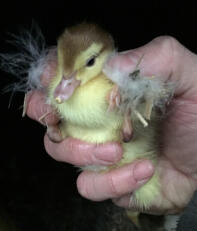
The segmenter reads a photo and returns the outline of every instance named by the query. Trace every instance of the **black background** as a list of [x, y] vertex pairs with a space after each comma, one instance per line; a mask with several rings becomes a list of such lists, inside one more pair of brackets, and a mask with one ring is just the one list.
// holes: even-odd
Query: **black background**
[[[60, 219], [62, 215], [61, 209], [67, 207], [69, 211], [70, 216], [76, 216], [75, 212], [69, 208], [76, 206], [78, 200], [82, 203], [90, 203], [81, 199], [78, 195], [76, 189], [75, 182], [77, 175], [77, 170], [68, 164], [56, 162], [47, 155], [44, 149], [43, 140], [45, 129], [36, 122], [29, 119], [21, 117], [22, 111], [21, 106], [23, 103], [23, 94], [18, 93], [15, 96], [9, 109], [8, 108], [10, 94], [0, 94], [1, 116], [1, 130], [0, 173], [0, 200], [1, 206], [14, 221], [23, 230], [52, 230], [55, 223], [54, 230], [65, 230], [57, 225], [64, 222]], [[97, 23], [107, 29], [113, 36], [119, 51], [135, 48], [143, 45], [159, 35], [170, 35], [175, 37], [184, 45], [197, 54], [197, 8], [192, 1], [159, 1], [136, 1], [127, 2], [113, 2], [107, 7], [107, 1], [103, 3], [99, 1], [86, 2], [68, 1], [39, 2], [33, 1], [5, 1], [1, 3], [0, 12], [0, 52], [12, 51], [13, 48], [4, 41], [8, 38], [7, 32], [11, 32], [17, 34], [21, 27], [30, 28], [33, 20], [37, 22], [43, 33], [49, 46], [56, 44], [56, 39], [61, 33], [65, 27], [85, 20]], [[1, 71], [1, 76], [0, 87], [1, 89], [13, 80], [11, 76]], [[72, 198], [77, 198], [75, 202], [71, 203]], [[91, 206], [98, 206], [94, 202]]]

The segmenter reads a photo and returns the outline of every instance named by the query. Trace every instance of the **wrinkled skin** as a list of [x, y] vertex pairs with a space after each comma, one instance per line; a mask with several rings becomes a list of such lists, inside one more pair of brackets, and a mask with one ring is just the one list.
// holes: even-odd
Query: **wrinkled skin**
[[[136, 49], [121, 53], [109, 61], [108, 65], [119, 65], [119, 68], [133, 70], [142, 54], [144, 56], [140, 64], [141, 73], [147, 76], [155, 75], [166, 80], [170, 80], [176, 83], [176, 87], [175, 96], [167, 111], [167, 115], [162, 125], [162, 131], [160, 139], [161, 149], [157, 168], [161, 178], [161, 194], [156, 198], [148, 212], [148, 213], [161, 214], [173, 213], [181, 211], [188, 203], [197, 187], [197, 102], [197, 56], [184, 47], [172, 37], [158, 37], [146, 45]], [[138, 160], [131, 164], [122, 167], [118, 169], [114, 169], [106, 173], [98, 173], [85, 171], [80, 174], [77, 181], [77, 186], [80, 194], [85, 197], [91, 200], [99, 201], [111, 198], [118, 206], [129, 207], [129, 200], [132, 195], [132, 191], [144, 184], [153, 175], [154, 169], [148, 160]], [[56, 160], [70, 163], [76, 165], [98, 164], [109, 165], [116, 162], [121, 159], [122, 153], [122, 149], [118, 143], [109, 143], [101, 145], [88, 144], [72, 138], [68, 138], [59, 143], [53, 143], [46, 134], [44, 138], [45, 147], [49, 155]], [[27, 113], [29, 117], [36, 120], [47, 111], [51, 111], [51, 108], [45, 104], [45, 97], [42, 92], [34, 91], [29, 94], [28, 99]], [[57, 64], [52, 63], [43, 74], [43, 85], [47, 86], [49, 80], [53, 74], [54, 66]], [[43, 123], [56, 126], [58, 119], [54, 112], [44, 118]], [[131, 209], [139, 210], [131, 204]]]

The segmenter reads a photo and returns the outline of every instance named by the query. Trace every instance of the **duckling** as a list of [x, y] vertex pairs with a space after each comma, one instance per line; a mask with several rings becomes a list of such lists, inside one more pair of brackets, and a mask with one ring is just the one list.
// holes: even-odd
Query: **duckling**
[[[53, 106], [60, 116], [61, 120], [60, 128], [62, 139], [68, 136], [82, 140], [87, 142], [100, 144], [112, 141], [120, 142], [124, 151], [123, 156], [119, 163], [108, 167], [104, 166], [81, 166], [82, 169], [97, 171], [107, 171], [110, 169], [120, 167], [137, 159], [150, 159], [156, 166], [158, 151], [157, 132], [158, 132], [156, 108], [160, 105], [164, 105], [170, 94], [165, 85], [155, 77], [142, 77], [137, 66], [135, 70], [130, 73], [122, 74], [116, 70], [111, 70], [105, 64], [115, 53], [114, 41], [110, 34], [94, 24], [82, 23], [65, 30], [59, 38], [57, 47], [58, 57], [58, 63], [56, 73], [49, 86], [48, 91], [48, 103]], [[141, 210], [149, 208], [152, 202], [159, 193], [160, 187], [157, 171], [147, 183], [133, 193], [132, 200]]]
[[[57, 43], [57, 62], [56, 74], [52, 79], [47, 89], [43, 89], [41, 83], [40, 76], [52, 56], [45, 47], [42, 34], [36, 29], [36, 39], [33, 44], [29, 41], [30, 35], [26, 32], [23, 37], [17, 37], [16, 45], [20, 44], [22, 48], [22, 52], [14, 55], [4, 54], [0, 54], [1, 62], [1, 67], [5, 70], [20, 77], [21, 78], [19, 84], [14, 84], [14, 90], [27, 92], [28, 90], [39, 89], [44, 90], [47, 95], [46, 103], [50, 104], [59, 114], [61, 121], [59, 127], [60, 133], [48, 127], [48, 134], [51, 139], [58, 142], [69, 136], [91, 143], [95, 143], [100, 144], [112, 141], [119, 142], [123, 148], [123, 158], [117, 163], [110, 166], [81, 166], [82, 169], [101, 172], [120, 167], [137, 159], [150, 159], [156, 166], [158, 153], [158, 127], [160, 115], [158, 111], [164, 110], [166, 103], [168, 103], [173, 94], [173, 85], [163, 82], [158, 77], [152, 76], [142, 76], [139, 68], [140, 59], [135, 69], [128, 72], [124, 72], [117, 67], [110, 68], [107, 62], [116, 55], [116, 51], [113, 38], [110, 34], [95, 24], [87, 23], [81, 23], [65, 30], [60, 36]], [[160, 191], [159, 177], [156, 171], [150, 180], [132, 194], [132, 204], [136, 204], [142, 211], [148, 209], [151, 205], [152, 201], [156, 198]], [[24, 70], [23, 65], [30, 67]], [[27, 79], [21, 77], [24, 73]]]

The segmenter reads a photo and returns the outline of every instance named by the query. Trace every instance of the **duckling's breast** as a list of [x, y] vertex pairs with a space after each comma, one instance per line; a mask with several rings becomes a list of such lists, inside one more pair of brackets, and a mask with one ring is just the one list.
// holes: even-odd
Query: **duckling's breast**
[[111, 112], [107, 111], [108, 107], [107, 96], [112, 88], [114, 84], [109, 80], [102, 74], [76, 89], [72, 97], [64, 103], [57, 105], [60, 114], [64, 121], [63, 126], [69, 136], [81, 139], [89, 142], [100, 143], [110, 141], [114, 141], [119, 140], [120, 136], [120, 129], [122, 122], [122, 116], [115, 110]]

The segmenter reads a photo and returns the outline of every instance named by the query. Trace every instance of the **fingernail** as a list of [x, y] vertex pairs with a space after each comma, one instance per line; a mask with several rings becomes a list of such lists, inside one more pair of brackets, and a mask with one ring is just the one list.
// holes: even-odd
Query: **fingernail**
[[110, 164], [111, 162], [111, 164], [116, 162], [120, 160], [122, 156], [122, 154], [121, 156], [122, 150], [120, 146], [116, 145], [109, 144], [109, 146], [103, 146], [101, 145], [96, 148], [94, 153], [95, 157], [99, 160], [108, 162]]
[[143, 184], [152, 176], [154, 171], [154, 167], [152, 163], [150, 163], [152, 162], [148, 160], [144, 160], [139, 162], [138, 162], [135, 167], [134, 170], [134, 177], [138, 183], [139, 184]]

